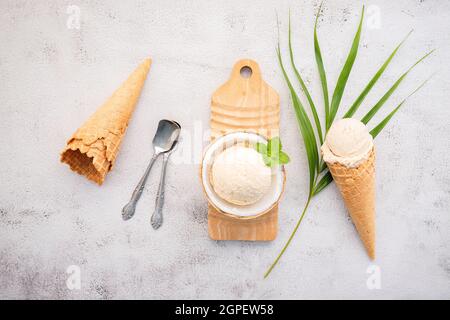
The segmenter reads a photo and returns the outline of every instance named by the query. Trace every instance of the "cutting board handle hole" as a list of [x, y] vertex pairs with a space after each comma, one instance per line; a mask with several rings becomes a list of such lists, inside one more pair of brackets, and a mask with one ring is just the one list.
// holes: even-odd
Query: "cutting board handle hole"
[[252, 67], [247, 66], [244, 66], [240, 69], [240, 73], [241, 77], [245, 78], [247, 79], [251, 77], [253, 72], [251, 68]]

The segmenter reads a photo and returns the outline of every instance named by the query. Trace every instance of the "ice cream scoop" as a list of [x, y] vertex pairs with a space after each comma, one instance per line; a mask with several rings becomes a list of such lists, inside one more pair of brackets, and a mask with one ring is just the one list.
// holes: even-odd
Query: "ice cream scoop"
[[344, 118], [334, 123], [329, 130], [324, 143], [321, 149], [324, 161], [328, 163], [339, 163], [347, 167], [352, 168], [356, 167], [363, 162], [367, 160], [373, 147], [373, 139], [365, 125], [359, 120], [351, 118]]
[[265, 195], [271, 186], [272, 178], [272, 171], [263, 161], [262, 156], [255, 149], [239, 145], [235, 145], [227, 149], [219, 154], [214, 161], [211, 171], [211, 182], [216, 193], [225, 200], [231, 203], [239, 205], [247, 205], [255, 203]]

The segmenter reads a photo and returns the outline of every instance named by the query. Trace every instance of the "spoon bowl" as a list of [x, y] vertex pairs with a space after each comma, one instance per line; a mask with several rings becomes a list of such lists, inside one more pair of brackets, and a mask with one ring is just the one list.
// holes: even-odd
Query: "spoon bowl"
[[169, 120], [161, 120], [158, 125], [157, 130], [152, 142], [155, 154], [158, 154], [170, 151], [174, 145], [175, 142], [178, 138], [181, 128], [177, 122]]

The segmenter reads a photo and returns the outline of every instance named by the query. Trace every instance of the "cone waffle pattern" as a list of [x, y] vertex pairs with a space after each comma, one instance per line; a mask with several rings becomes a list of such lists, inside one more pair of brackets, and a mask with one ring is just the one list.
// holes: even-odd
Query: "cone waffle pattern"
[[100, 185], [103, 183], [106, 175], [112, 168], [118, 153], [119, 147], [128, 125], [129, 120], [138, 100], [151, 64], [151, 60], [147, 58], [113, 94], [86, 122], [83, 126], [78, 129], [68, 141], [66, 146], [61, 154], [61, 162], [68, 164], [72, 170], [84, 176]]
[[368, 159], [356, 168], [349, 168], [337, 163], [327, 164], [335, 182], [342, 195], [347, 208], [370, 258], [375, 259], [375, 165], [375, 151], [373, 149]]

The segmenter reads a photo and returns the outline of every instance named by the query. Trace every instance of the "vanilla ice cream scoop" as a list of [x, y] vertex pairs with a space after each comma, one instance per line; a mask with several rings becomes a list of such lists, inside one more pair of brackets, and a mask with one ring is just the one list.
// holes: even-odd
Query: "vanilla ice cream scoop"
[[267, 193], [271, 186], [272, 178], [272, 172], [271, 168], [265, 165], [261, 155], [255, 149], [246, 147], [241, 145], [235, 145], [218, 154], [212, 165], [211, 172], [211, 183], [215, 192], [223, 199], [231, 203], [239, 205], [247, 205], [255, 203], [259, 200]]
[[356, 119], [350, 118], [344, 118], [334, 123], [329, 130], [324, 143], [321, 149], [324, 161], [328, 163], [339, 163], [347, 167], [356, 167], [363, 162], [367, 160], [373, 147], [373, 139], [364, 123]]

